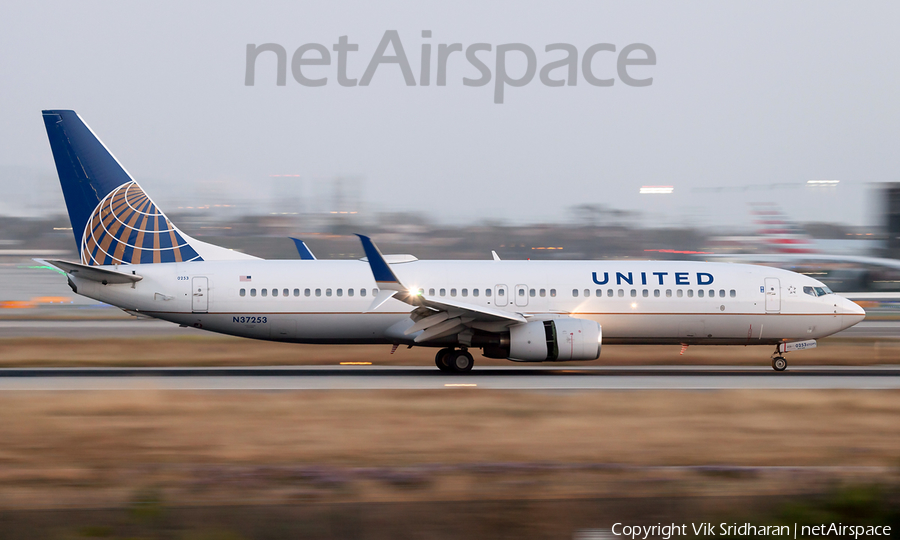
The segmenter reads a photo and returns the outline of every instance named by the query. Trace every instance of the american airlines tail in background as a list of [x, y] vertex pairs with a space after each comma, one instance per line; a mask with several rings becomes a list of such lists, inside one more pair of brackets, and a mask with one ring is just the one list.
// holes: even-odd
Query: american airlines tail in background
[[811, 277], [770, 267], [727, 263], [663, 261], [505, 261], [495, 257], [485, 261], [419, 260], [411, 255], [383, 255], [369, 237], [359, 236], [366, 255], [362, 260], [320, 260], [298, 244], [302, 259], [285, 261], [265, 260], [192, 239], [172, 223], [73, 110], [46, 110], [43, 116], [81, 260], [46, 262], [66, 272], [72, 291], [135, 313], [224, 334], [295, 343], [364, 343], [435, 347], [435, 365], [443, 372], [466, 372], [474, 367], [473, 349], [485, 356], [523, 362], [596, 360], [603, 344], [740, 345], [773, 345], [772, 366], [785, 370], [785, 352], [813, 347], [816, 340], [852, 326], [865, 318], [864, 310]]

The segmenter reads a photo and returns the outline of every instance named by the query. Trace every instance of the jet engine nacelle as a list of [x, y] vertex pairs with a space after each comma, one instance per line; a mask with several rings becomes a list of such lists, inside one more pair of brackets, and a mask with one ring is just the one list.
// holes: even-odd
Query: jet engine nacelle
[[510, 338], [509, 359], [520, 361], [548, 361], [593, 360], [598, 358], [600, 354], [602, 335], [601, 326], [597, 322], [583, 319], [568, 318], [531, 322], [510, 327]]

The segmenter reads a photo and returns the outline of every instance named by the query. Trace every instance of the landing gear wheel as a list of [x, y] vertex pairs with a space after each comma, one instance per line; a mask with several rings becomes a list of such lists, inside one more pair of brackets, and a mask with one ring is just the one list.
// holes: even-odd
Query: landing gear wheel
[[448, 361], [450, 355], [455, 351], [450, 348], [445, 348], [438, 351], [435, 357], [435, 363], [439, 370], [443, 372], [451, 371]]
[[785, 370], [787, 366], [787, 362], [785, 358], [781, 356], [778, 356], [772, 359], [772, 366], [775, 371], [781, 372]]
[[474, 365], [474, 359], [472, 355], [466, 351], [455, 351], [448, 356], [448, 362], [450, 371], [457, 373], [463, 373], [471, 371]]

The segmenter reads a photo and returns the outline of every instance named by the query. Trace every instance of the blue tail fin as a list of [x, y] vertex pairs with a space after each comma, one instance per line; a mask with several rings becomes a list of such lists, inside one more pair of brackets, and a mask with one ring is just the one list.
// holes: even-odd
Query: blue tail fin
[[68, 110], [44, 110], [43, 116], [82, 264], [98, 265], [152, 263], [203, 260], [194, 247], [200, 244], [178, 230], [159, 209], [76, 113]]

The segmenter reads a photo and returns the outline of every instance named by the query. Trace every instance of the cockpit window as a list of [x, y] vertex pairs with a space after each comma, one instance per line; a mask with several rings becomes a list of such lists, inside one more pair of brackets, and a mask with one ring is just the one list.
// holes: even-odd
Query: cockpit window
[[827, 294], [834, 294], [827, 286], [818, 287], [804, 286], [802, 291], [806, 294], [816, 297], [823, 296]]

